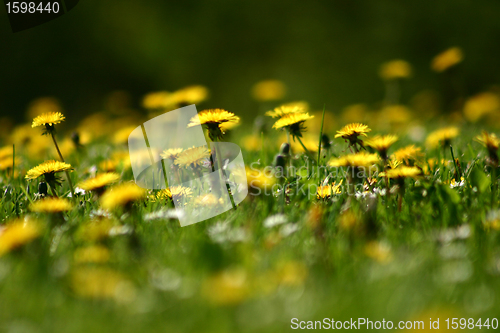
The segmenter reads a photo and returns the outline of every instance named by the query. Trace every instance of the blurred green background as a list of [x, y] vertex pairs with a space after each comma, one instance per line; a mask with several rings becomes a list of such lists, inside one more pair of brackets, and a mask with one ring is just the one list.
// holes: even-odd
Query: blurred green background
[[211, 97], [203, 106], [225, 108], [248, 119], [257, 113], [257, 104], [250, 96], [251, 86], [259, 80], [273, 78], [283, 80], [288, 88], [287, 100], [306, 99], [315, 108], [321, 108], [325, 103], [329, 110], [336, 111], [350, 103], [374, 103], [383, 99], [384, 87], [378, 75], [380, 63], [397, 58], [408, 60], [414, 68], [413, 77], [405, 83], [403, 102], [407, 102], [414, 94], [424, 89], [439, 89], [439, 75], [429, 70], [432, 57], [451, 46], [460, 46], [466, 57], [460, 66], [469, 96], [500, 81], [498, 55], [500, 51], [500, 1], [496, 0], [332, 0], [290, 1], [254, 0], [250, 1], [218, 0], [159, 1], [155, 0], [82, 0], [75, 9], [55, 20], [32, 29], [12, 34], [4, 8], [0, 12], [0, 116], [10, 115], [20, 122], [30, 101], [40, 96], [54, 96], [60, 99], [68, 118], [77, 118], [82, 114], [103, 109], [106, 95], [115, 90], [124, 90], [130, 93], [135, 107], [139, 107], [141, 98], [147, 92], [158, 90], [173, 90], [192, 84], [204, 84], [210, 89]]

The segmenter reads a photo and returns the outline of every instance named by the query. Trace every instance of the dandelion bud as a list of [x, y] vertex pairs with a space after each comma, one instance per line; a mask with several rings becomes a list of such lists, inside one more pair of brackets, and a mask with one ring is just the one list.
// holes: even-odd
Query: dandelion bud
[[78, 132], [73, 132], [71, 135], [71, 139], [75, 145], [76, 147], [80, 146], [80, 137]]
[[280, 148], [280, 153], [281, 155], [285, 155], [286, 156], [290, 154], [290, 145], [287, 143], [283, 143]]
[[274, 163], [273, 163], [276, 168], [284, 168], [286, 164], [286, 161], [284, 156], [280, 154], [279, 154], [275, 156]]
[[47, 195], [48, 187], [46, 182], [40, 182], [38, 186], [38, 193], [39, 195], [43, 195], [45, 196]]
[[330, 149], [331, 148], [331, 144], [330, 139], [327, 134], [323, 134], [321, 138], [321, 141], [322, 147], [326, 149]]

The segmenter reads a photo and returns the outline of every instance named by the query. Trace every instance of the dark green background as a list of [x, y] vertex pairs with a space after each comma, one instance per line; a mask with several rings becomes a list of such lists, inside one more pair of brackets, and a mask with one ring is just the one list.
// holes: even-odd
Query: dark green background
[[252, 84], [261, 79], [272, 78], [282, 79], [289, 87], [288, 100], [306, 99], [317, 109], [326, 103], [328, 109], [335, 111], [348, 104], [357, 102], [372, 103], [382, 100], [384, 87], [377, 75], [378, 67], [382, 62], [396, 58], [407, 59], [414, 67], [414, 76], [405, 86], [404, 101], [408, 100], [413, 94], [426, 88], [439, 89], [440, 76], [430, 70], [429, 63], [434, 55], [451, 46], [462, 46], [466, 58], [460, 69], [465, 80], [467, 92], [472, 94], [499, 82], [500, 26], [500, 1], [496, 0], [337, 0], [283, 1], [261, 0], [185, 0], [181, 1], [129, 0], [82, 0], [72, 11], [53, 21], [29, 30], [12, 34], [4, 8], [0, 10], [0, 115], [11, 115], [19, 121], [30, 100], [47, 95], [59, 97], [69, 118], [77, 118], [78, 114], [101, 110], [104, 106], [104, 96], [114, 90], [125, 90], [131, 93], [137, 108], [144, 93], [161, 89], [172, 90], [191, 84], [205, 84], [211, 91], [211, 99], [202, 106], [226, 108], [247, 118], [256, 113], [257, 105], [248, 94]]

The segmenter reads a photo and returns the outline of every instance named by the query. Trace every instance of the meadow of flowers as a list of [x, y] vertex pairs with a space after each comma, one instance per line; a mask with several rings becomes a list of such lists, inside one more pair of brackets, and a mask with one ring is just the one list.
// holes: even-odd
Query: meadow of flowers
[[[433, 58], [431, 67], [446, 86], [441, 96], [426, 90], [406, 102], [400, 99], [405, 80], [412, 79], [412, 66], [404, 60], [391, 60], [380, 67], [380, 77], [387, 90], [382, 103], [351, 105], [335, 112], [287, 95], [285, 82], [270, 79], [255, 84], [250, 94], [260, 103], [253, 122], [241, 120], [237, 110], [210, 108], [209, 87], [191, 86], [172, 92], [160, 91], [143, 96], [141, 112], [124, 106], [121, 94], [113, 95], [106, 110], [75, 119], [53, 98], [40, 98], [31, 103], [26, 114], [31, 121], [2, 132], [0, 155], [1, 210], [0, 233], [0, 330], [8, 332], [29, 331], [91, 332], [128, 331], [272, 332], [289, 330], [292, 317], [307, 320], [366, 318], [374, 320], [410, 321], [433, 318], [469, 318], [493, 321], [500, 314], [500, 230], [498, 137], [493, 133], [500, 128], [500, 93], [496, 87], [473, 96], [464, 96], [454, 84], [464, 57], [460, 48], [451, 48]], [[240, 144], [245, 160], [249, 196], [235, 209], [203, 222], [180, 228], [178, 218], [184, 212], [173, 205], [179, 201], [193, 209], [224, 204], [212, 195], [196, 196], [189, 187], [175, 186], [162, 190], [147, 190], [135, 185], [126, 142], [131, 131], [143, 122], [162, 113], [195, 103], [200, 111], [192, 125], [203, 125], [208, 141], [228, 141]], [[171, 149], [159, 153], [175, 167], [196, 175], [215, 165], [226, 165], [217, 151], [213, 159], [207, 147]]]

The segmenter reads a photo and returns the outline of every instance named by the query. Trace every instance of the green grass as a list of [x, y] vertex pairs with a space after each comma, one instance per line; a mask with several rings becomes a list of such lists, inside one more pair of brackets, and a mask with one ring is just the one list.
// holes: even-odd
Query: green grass
[[[397, 195], [375, 195], [373, 199], [349, 196], [346, 190], [330, 199], [319, 202], [313, 194], [291, 193], [284, 208], [287, 223], [268, 228], [263, 221], [280, 212], [279, 195], [250, 196], [235, 209], [203, 222], [182, 228], [176, 219], [145, 219], [147, 214], [173, 207], [147, 201], [136, 202], [131, 209], [112, 213], [114, 225], [128, 225], [133, 233], [108, 237], [96, 242], [81, 237], [82, 226], [99, 212], [99, 202], [88, 193], [73, 200], [75, 208], [63, 215], [65, 221], [54, 226], [53, 217], [38, 216], [47, 226], [42, 237], [0, 257], [0, 331], [21, 330], [51, 332], [132, 332], [143, 331], [180, 332], [275, 332], [290, 330], [290, 319], [309, 320], [367, 318], [374, 320], [415, 320], [420, 317], [494, 318], [500, 311], [500, 246], [499, 232], [485, 226], [498, 204], [498, 195], [493, 196], [490, 171], [485, 164], [486, 150], [471, 139], [480, 132], [476, 129], [463, 126], [461, 136], [453, 142], [453, 153], [460, 162], [465, 181], [463, 186], [451, 188], [449, 182], [455, 171], [455, 163], [450, 163], [433, 170], [419, 180], [408, 179], [400, 212]], [[1, 223], [30, 214], [28, 207], [37, 189], [37, 181], [27, 182], [22, 178], [27, 170], [42, 161], [31, 157], [17, 145], [15, 154], [23, 157], [23, 163], [15, 166], [20, 176], [12, 180], [8, 171], [2, 176]], [[118, 284], [114, 296], [101, 299], [79, 297], [71, 275], [80, 267], [104, 267], [120, 273], [125, 282]], [[74, 184], [87, 177], [86, 171], [125, 146], [109, 146], [105, 138], [88, 145], [85, 151], [75, 151], [65, 159], [76, 168], [71, 174]], [[266, 147], [259, 152], [243, 151], [246, 164], [260, 160], [262, 168], [270, 164], [278, 150], [277, 132], [262, 134]], [[78, 264], [73, 258], [76, 250], [97, 242], [110, 250], [111, 257], [107, 263]], [[305, 173], [285, 182], [301, 185], [317, 183], [317, 176]], [[338, 138], [333, 145], [334, 157], [348, 153], [346, 144]], [[291, 161], [295, 167], [316, 163], [297, 153]], [[347, 211], [355, 217], [354, 227], [341, 227]], [[133, 180], [131, 170], [118, 167], [122, 181]], [[426, 159], [443, 155], [439, 150], [426, 150]], [[410, 143], [404, 136], [389, 152]], [[65, 197], [70, 191], [66, 180], [58, 194]], [[386, 188], [381, 177], [374, 188]], [[94, 284], [101, 284], [110, 276], [102, 276]], [[445, 150], [445, 159], [450, 160], [450, 150]], [[230, 137], [231, 141], [239, 142], [242, 137]], [[330, 179], [339, 183], [341, 177]]]

